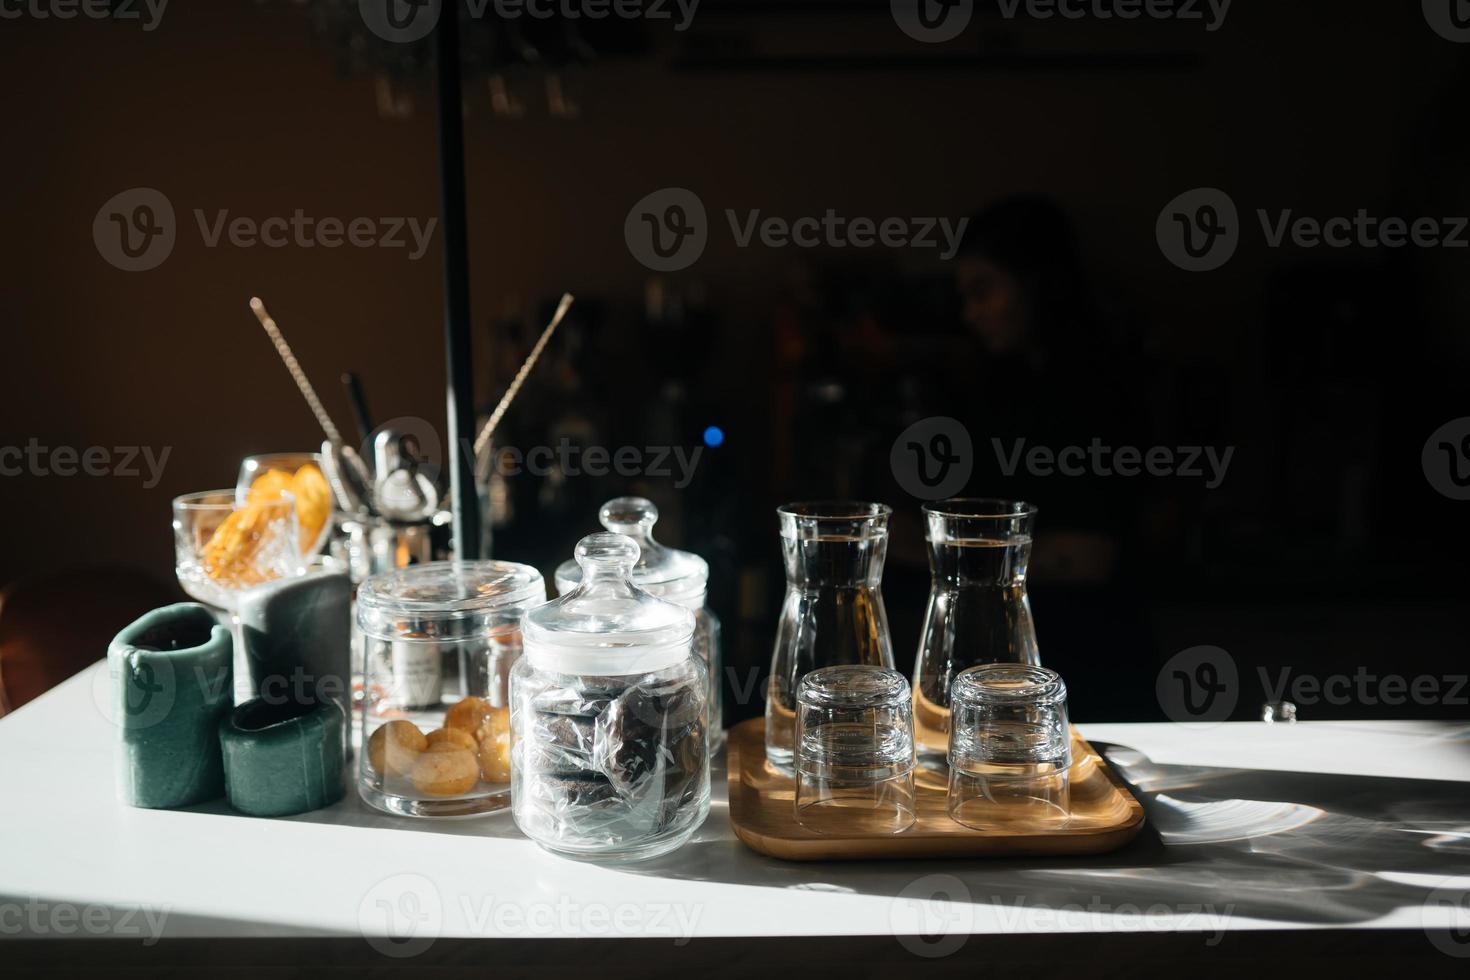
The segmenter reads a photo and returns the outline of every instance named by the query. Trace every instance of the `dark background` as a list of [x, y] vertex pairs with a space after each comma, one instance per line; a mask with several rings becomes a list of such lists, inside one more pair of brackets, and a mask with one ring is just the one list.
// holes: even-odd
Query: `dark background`
[[[838, 496], [885, 501], [896, 509], [885, 590], [899, 668], [911, 667], [928, 580], [917, 507], [888, 470], [889, 447], [906, 424], [936, 413], [960, 418], [978, 447], [970, 494], [1029, 498], [1041, 507], [1031, 592], [1044, 662], [1067, 676], [1079, 720], [1157, 720], [1154, 679], [1167, 657], [1201, 643], [1229, 650], [1245, 681], [1236, 717], [1259, 715], [1259, 673], [1463, 675], [1467, 642], [1466, 504], [1436, 493], [1420, 464], [1426, 438], [1443, 423], [1465, 415], [1470, 282], [1466, 249], [1267, 248], [1255, 208], [1307, 217], [1470, 215], [1470, 47], [1436, 36], [1416, 3], [1235, 2], [1218, 31], [1199, 22], [1005, 19], [982, 0], [967, 32], [945, 45], [918, 44], [897, 29], [886, 4], [702, 2], [688, 32], [663, 23], [607, 23], [583, 32], [596, 57], [557, 68], [577, 115], [553, 116], [544, 88], [566, 45], [546, 35], [531, 66], [485, 24], [467, 29], [466, 134], [477, 393], [488, 412], [564, 289], [580, 301], [506, 420], [509, 444], [698, 445], [710, 424], [726, 433], [682, 491], [668, 478], [516, 477], [494, 533], [494, 555], [554, 570], [610, 495], [644, 492], [664, 509], [660, 538], [706, 556], [732, 677], [742, 685], [768, 661], [782, 584], [773, 508], [786, 500]], [[231, 484], [242, 455], [316, 446], [320, 434], [245, 303], [265, 298], [341, 426], [351, 419], [337, 375], [360, 371], [377, 419], [414, 415], [444, 431], [439, 241], [416, 263], [401, 249], [204, 246], [192, 209], [252, 216], [435, 216], [439, 211], [432, 87], [415, 53], [368, 44], [352, 3], [174, 2], [152, 33], [125, 21], [0, 21], [4, 130], [0, 313], [7, 370], [0, 391], [0, 446], [146, 446], [171, 453], [157, 487], [137, 477], [1, 477], [0, 585], [43, 578], [77, 566], [120, 565], [171, 583], [170, 497]], [[990, 356], [966, 320], [953, 264], [930, 250], [736, 248], [722, 214], [962, 217], [1023, 193], [1050, 200], [1076, 230], [1090, 313], [1044, 341], [1049, 368], [1032, 376]], [[1197, 478], [1005, 478], [989, 450], [992, 435], [1042, 443], [1236, 447], [1226, 481], [1208, 491]], [[711, 214], [710, 246], [690, 270], [653, 277], [624, 245], [624, 217], [641, 196], [670, 185], [694, 190]], [[1153, 228], [1164, 203], [1195, 186], [1228, 191], [1245, 225], [1238, 252], [1216, 272], [1186, 273], [1161, 255]], [[160, 268], [128, 274], [103, 262], [92, 239], [93, 216], [113, 194], [143, 185], [166, 193], [179, 215], [179, 242]], [[1354, 704], [1302, 706], [1300, 718], [1465, 715], [1464, 704]], [[499, 65], [525, 113], [510, 119], [492, 107], [487, 65]], [[731, 720], [760, 712], [726, 689]]]

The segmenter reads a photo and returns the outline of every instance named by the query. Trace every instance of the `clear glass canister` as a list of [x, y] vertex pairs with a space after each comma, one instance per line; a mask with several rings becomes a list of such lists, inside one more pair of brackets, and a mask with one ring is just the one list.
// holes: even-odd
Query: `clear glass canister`
[[475, 815], [504, 808], [509, 803], [510, 761], [509, 677], [522, 648], [520, 621], [525, 611], [546, 601], [545, 583], [540, 573], [530, 566], [498, 561], [431, 562], [369, 577], [357, 590], [357, 622], [363, 638], [363, 696], [360, 703], [359, 792], [366, 802], [390, 813], [426, 817]]
[[688, 608], [658, 598], [634, 585], [631, 577], [640, 553], [636, 542], [622, 534], [598, 533], [583, 539], [575, 549], [582, 580], [567, 594], [528, 613], [524, 619], [525, 655], [512, 670], [512, 812], [519, 829], [548, 850], [576, 857], [627, 860], [656, 856], [684, 844], [704, 820], [709, 808], [709, 763], [705, 665], [693, 654], [694, 615]]
[[[599, 510], [599, 521], [608, 531], [626, 535], [639, 544], [640, 556], [631, 576], [634, 584], [657, 597], [689, 608], [695, 614], [694, 652], [706, 666], [708, 676], [709, 738], [712, 753], [723, 742], [722, 701], [722, 661], [720, 653], [720, 622], [705, 605], [708, 579], [708, 564], [694, 553], [663, 546], [653, 539], [652, 530], [659, 517], [658, 509], [650, 500], [640, 497], [619, 497], [605, 503]], [[575, 560], [568, 560], [557, 569], [555, 578], [558, 594], [565, 595], [581, 581], [581, 569]]]

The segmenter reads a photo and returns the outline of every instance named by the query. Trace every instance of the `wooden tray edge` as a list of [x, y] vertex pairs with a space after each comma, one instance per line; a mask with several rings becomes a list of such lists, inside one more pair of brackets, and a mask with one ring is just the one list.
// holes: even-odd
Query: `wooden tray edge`
[[[892, 837], [892, 845], [879, 854], [858, 856], [846, 852], [852, 838], [773, 838], [750, 830], [735, 819], [734, 797], [748, 791], [740, 778], [741, 767], [727, 756], [727, 796], [730, 825], [738, 840], [756, 852], [779, 860], [800, 862], [825, 861], [922, 860], [1041, 856], [1049, 857], [1092, 856], [1113, 852], [1127, 845], [1139, 834], [1146, 822], [1145, 810], [1105, 757], [1073, 728], [1074, 737], [1089, 747], [1105, 777], [1123, 799], [1128, 810], [1128, 820], [1115, 826], [1081, 833], [1064, 831], [1054, 835], [1003, 837], [977, 834], [960, 850], [935, 851], [935, 837]], [[729, 732], [727, 751], [735, 749], [737, 729], [765, 725], [758, 717], [741, 723]], [[1060, 852], [1054, 842], [1066, 840], [1069, 846]]]

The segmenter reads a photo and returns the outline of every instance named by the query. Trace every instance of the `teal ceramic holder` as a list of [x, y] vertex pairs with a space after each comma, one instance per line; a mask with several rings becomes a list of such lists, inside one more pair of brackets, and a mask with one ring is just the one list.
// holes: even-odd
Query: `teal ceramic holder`
[[305, 812], [333, 804], [344, 796], [343, 766], [346, 716], [334, 700], [311, 703], [254, 699], [237, 706], [219, 725], [219, 742], [223, 753], [226, 793], [233, 808], [252, 816], [275, 817]]
[[185, 806], [217, 798], [224, 792], [223, 768], [217, 731], [221, 719], [228, 714], [233, 700], [233, 643], [229, 632], [204, 605], [181, 603], [153, 610], [119, 632], [108, 648], [108, 660], [121, 749], [118, 783], [121, 799], [132, 806], [152, 808]]

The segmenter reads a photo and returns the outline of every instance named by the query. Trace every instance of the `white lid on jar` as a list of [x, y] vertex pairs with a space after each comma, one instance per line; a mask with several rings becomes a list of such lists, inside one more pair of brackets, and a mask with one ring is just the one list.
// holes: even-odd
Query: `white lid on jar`
[[[708, 566], [704, 559], [690, 552], [664, 546], [653, 540], [652, 529], [659, 517], [658, 509], [650, 500], [640, 497], [620, 497], [608, 501], [599, 509], [599, 520], [607, 531], [628, 536], [639, 546], [640, 554], [632, 573], [632, 581], [638, 587], [660, 598], [694, 609], [704, 606], [708, 577]], [[555, 576], [558, 593], [565, 594], [574, 588], [582, 579], [582, 571], [576, 560], [568, 560], [558, 567]]]
[[695, 623], [693, 613], [684, 606], [660, 598], [634, 584], [632, 573], [641, 553], [638, 544], [628, 535], [606, 532], [584, 537], [575, 548], [581, 580], [562, 597], [528, 611], [523, 618], [523, 652], [533, 668], [574, 675], [625, 675], [649, 673], [677, 665], [690, 656]]

